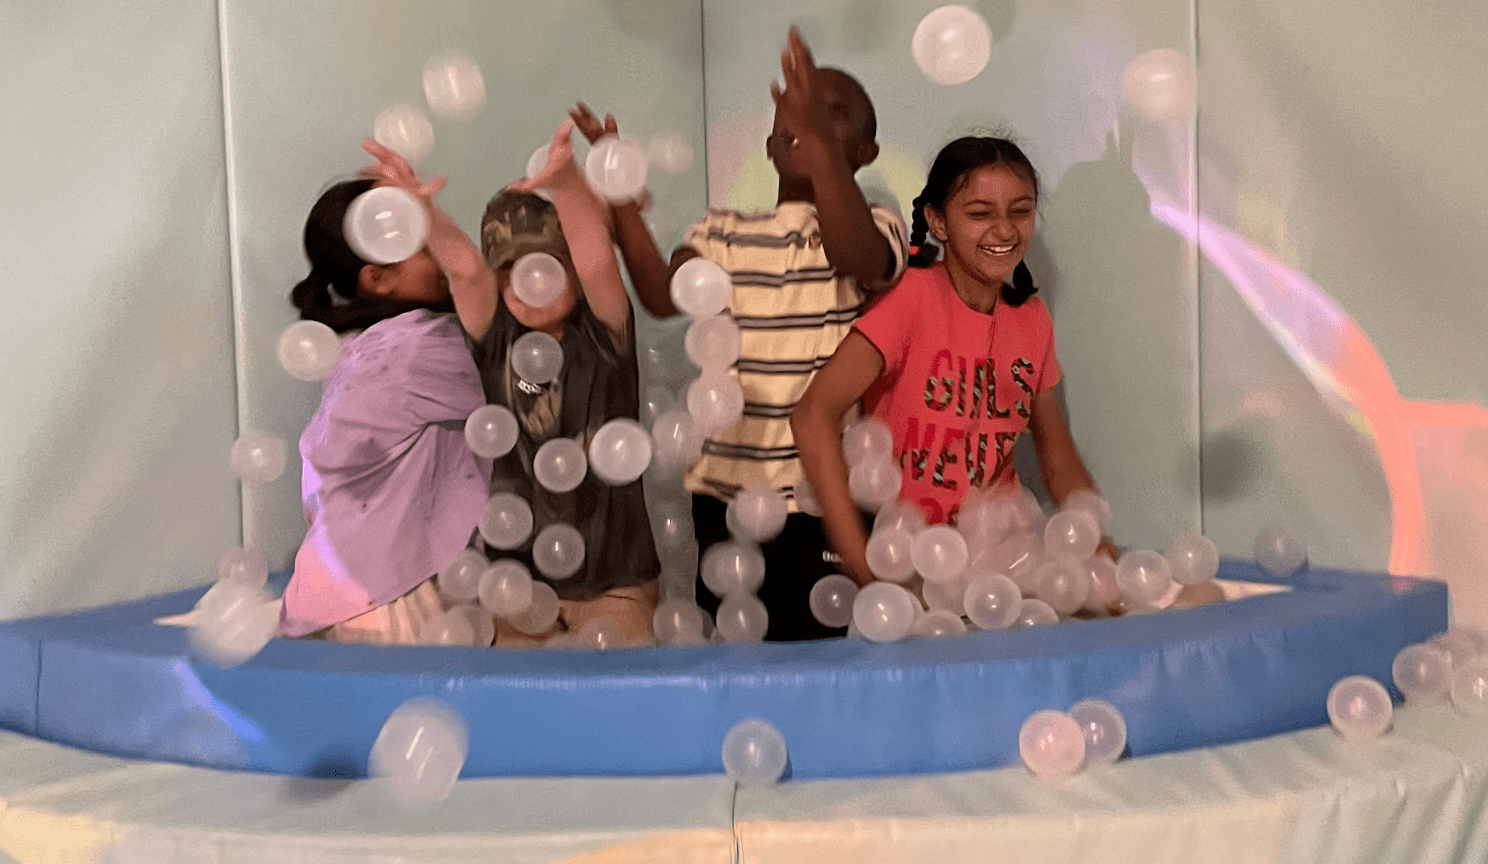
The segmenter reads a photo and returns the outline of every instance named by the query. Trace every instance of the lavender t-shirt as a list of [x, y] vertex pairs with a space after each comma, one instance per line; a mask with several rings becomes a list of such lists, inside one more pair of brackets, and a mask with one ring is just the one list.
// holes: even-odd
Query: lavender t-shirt
[[296, 557], [294, 574], [285, 593], [280, 633], [290, 636], [304, 635], [348, 619], [400, 597], [448, 565], [470, 541], [489, 496], [491, 460], [478, 457], [464, 444], [463, 421], [485, 402], [478, 373], [456, 316], [418, 309], [380, 322], [346, 341], [337, 366], [325, 384], [321, 403], [301, 437], [302, 489], [308, 531]]

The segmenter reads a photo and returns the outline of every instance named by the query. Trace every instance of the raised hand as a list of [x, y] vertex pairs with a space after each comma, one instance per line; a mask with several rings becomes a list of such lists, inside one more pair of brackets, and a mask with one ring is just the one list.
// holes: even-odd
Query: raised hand
[[797, 29], [793, 27], [789, 31], [788, 44], [781, 54], [784, 89], [772, 81], [770, 91], [777, 108], [777, 115], [795, 141], [781, 143], [790, 148], [799, 148], [808, 161], [828, 156], [835, 147], [829, 119], [824, 111], [816, 79], [816, 68], [813, 57]]
[[581, 101], [576, 104], [575, 108], [570, 110], [569, 115], [577, 128], [591, 145], [606, 135], [618, 135], [618, 129], [614, 115], [606, 115], [602, 123], [586, 104]]
[[372, 139], [362, 139], [361, 147], [376, 160], [374, 164], [363, 168], [359, 173], [363, 176], [378, 181], [377, 185], [404, 189], [427, 204], [446, 186], [447, 178], [442, 174], [426, 182], [420, 179], [402, 156]]
[[546, 162], [536, 177], [522, 179], [510, 184], [510, 188], [522, 191], [530, 191], [551, 186], [557, 182], [572, 179], [568, 172], [577, 177], [577, 167], [574, 161], [574, 150], [571, 134], [576, 125], [574, 119], [566, 119], [557, 129], [549, 146]]

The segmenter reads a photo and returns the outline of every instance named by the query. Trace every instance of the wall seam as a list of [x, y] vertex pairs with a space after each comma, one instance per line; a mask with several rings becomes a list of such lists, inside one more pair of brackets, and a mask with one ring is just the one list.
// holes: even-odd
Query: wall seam
[[[247, 376], [246, 335], [242, 311], [243, 298], [239, 233], [237, 221], [236, 171], [227, 27], [227, 0], [216, 0], [224, 162], [225, 178], [230, 304], [232, 323], [234, 366], [235, 418], [236, 431], [239, 435], [245, 426], [248, 408], [244, 383]], [[240, 512], [240, 541], [247, 547], [249, 540], [249, 503], [246, 487], [239, 482]]]

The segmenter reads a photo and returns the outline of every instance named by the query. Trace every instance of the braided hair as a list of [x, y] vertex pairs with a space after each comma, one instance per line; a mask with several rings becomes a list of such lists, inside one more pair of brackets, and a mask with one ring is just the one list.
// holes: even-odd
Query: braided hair
[[[1016, 144], [1004, 138], [965, 136], [949, 143], [937, 154], [921, 194], [913, 200], [909, 266], [927, 268], [937, 260], [940, 248], [929, 240], [929, 225], [924, 213], [926, 206], [943, 213], [949, 199], [965, 185], [971, 172], [984, 166], [1004, 164], [1033, 186], [1036, 199], [1038, 192], [1038, 178], [1032, 163]], [[1018, 307], [1037, 292], [1031, 273], [1024, 262], [1019, 261], [1012, 275], [1012, 283], [1002, 285], [1001, 299], [1010, 306]]]

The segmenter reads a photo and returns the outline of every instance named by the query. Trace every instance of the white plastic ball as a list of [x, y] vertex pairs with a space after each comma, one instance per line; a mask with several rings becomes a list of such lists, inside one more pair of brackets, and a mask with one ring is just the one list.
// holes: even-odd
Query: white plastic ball
[[1453, 664], [1448, 654], [1437, 647], [1427, 644], [1409, 645], [1396, 654], [1392, 666], [1392, 675], [1395, 685], [1408, 700], [1432, 700], [1446, 697], [1450, 688]]
[[269, 573], [269, 566], [266, 556], [255, 548], [234, 548], [221, 555], [218, 564], [218, 579], [223, 580], [234, 580], [253, 586], [262, 586], [266, 584]]
[[563, 365], [563, 351], [558, 341], [548, 334], [538, 331], [530, 331], [517, 338], [510, 348], [509, 359], [512, 369], [521, 379], [530, 383], [540, 385], [549, 383], [558, 377]]
[[1080, 771], [1086, 760], [1086, 738], [1078, 723], [1067, 714], [1052, 710], [1035, 712], [1021, 727], [1019, 737], [1019, 751], [1023, 762], [1029, 771], [1040, 777], [1054, 778], [1071, 776]]
[[283, 441], [269, 434], [253, 429], [243, 431], [232, 447], [230, 455], [230, 464], [235, 473], [247, 484], [267, 484], [279, 478], [284, 472], [286, 465], [286, 448]]
[[971, 546], [992, 547], [1005, 541], [1012, 531], [1016, 499], [1011, 496], [990, 494], [973, 491], [966, 495], [957, 514], [956, 525]]
[[650, 433], [637, 421], [626, 418], [617, 418], [607, 422], [596, 431], [590, 443], [588, 460], [589, 466], [601, 481], [614, 486], [626, 485], [640, 479], [652, 459], [652, 441]]
[[1171, 569], [1166, 559], [1157, 552], [1149, 550], [1137, 550], [1123, 553], [1117, 563], [1116, 581], [1123, 598], [1135, 608], [1152, 608], [1168, 593], [1172, 585]]
[[843, 450], [849, 466], [853, 466], [871, 456], [882, 456], [892, 459], [893, 451], [893, 439], [891, 431], [885, 423], [876, 417], [870, 416], [859, 420], [847, 427], [843, 434]]
[[1378, 738], [1387, 730], [1393, 717], [1393, 703], [1386, 689], [1375, 680], [1366, 676], [1349, 676], [1340, 680], [1330, 689], [1327, 699], [1327, 713], [1334, 728], [1346, 739]]
[[1046, 551], [1056, 559], [1072, 563], [1084, 561], [1094, 554], [1100, 543], [1102, 534], [1095, 517], [1087, 512], [1076, 510], [1056, 513], [1048, 519], [1043, 535]]
[[1126, 748], [1127, 740], [1127, 729], [1125, 721], [1119, 710], [1108, 702], [1098, 699], [1086, 699], [1072, 706], [1068, 713], [1080, 728], [1086, 741], [1086, 764], [1110, 764], [1118, 760]]
[[519, 561], [512, 559], [502, 559], [493, 563], [482, 572], [477, 587], [477, 596], [482, 607], [492, 614], [504, 618], [509, 618], [522, 612], [532, 604], [534, 589], [534, 582], [527, 567]]
[[658, 416], [653, 424], [651, 432], [653, 459], [661, 467], [671, 471], [686, 471], [702, 456], [703, 438], [690, 414], [683, 410], [665, 410]]
[[658, 641], [663, 644], [682, 645], [702, 644], [705, 640], [706, 622], [706, 613], [694, 603], [684, 600], [669, 600], [658, 605], [652, 618], [653, 631]]
[[575, 633], [575, 641], [580, 648], [595, 650], [608, 650], [624, 646], [626, 641], [617, 624], [611, 617], [602, 615], [584, 622]]
[[319, 381], [329, 377], [339, 360], [342, 344], [340, 339], [330, 327], [321, 322], [302, 320], [289, 325], [282, 333], [277, 343], [276, 354], [279, 364], [293, 378], [303, 381]]
[[477, 597], [481, 576], [490, 564], [482, 553], [474, 549], [467, 548], [460, 551], [452, 562], [441, 571], [436, 578], [436, 586], [441, 594], [451, 600], [458, 602], [470, 601]]
[[1213, 542], [1196, 531], [1186, 530], [1175, 534], [1164, 552], [1164, 557], [1168, 560], [1174, 581], [1185, 586], [1212, 581], [1217, 574], [1219, 563], [1219, 555]]
[[744, 405], [744, 395], [737, 381], [725, 372], [717, 371], [707, 371], [689, 385], [686, 400], [689, 413], [693, 419], [696, 428], [706, 435], [717, 432], [734, 423], [742, 417]]
[[968, 550], [966, 541], [954, 527], [946, 525], [933, 525], [922, 530], [915, 536], [911, 546], [911, 558], [914, 568], [926, 581], [937, 582], [949, 581], [958, 577], [968, 564]]
[[486, 89], [481, 69], [474, 59], [459, 51], [446, 51], [435, 55], [426, 62], [423, 71], [423, 89], [431, 113], [438, 117], [455, 120], [468, 120], [478, 114], [486, 102]]
[[355, 198], [346, 213], [343, 226], [347, 243], [360, 258], [373, 264], [388, 265], [403, 261], [417, 254], [427, 244], [430, 227], [430, 218], [426, 206], [407, 191], [396, 187], [375, 187]]
[[849, 490], [854, 501], [864, 509], [874, 513], [885, 504], [897, 498], [902, 486], [903, 479], [901, 467], [889, 456], [884, 454], [872, 454], [865, 457], [852, 467], [849, 473]]
[[1259, 532], [1254, 542], [1254, 550], [1257, 563], [1264, 571], [1273, 576], [1282, 577], [1294, 574], [1305, 565], [1307, 558], [1306, 546], [1279, 527], [1270, 527]]
[[520, 612], [505, 619], [516, 631], [529, 635], [540, 635], [548, 632], [556, 623], [561, 610], [560, 603], [555, 590], [545, 582], [534, 581], [532, 587], [532, 600], [528, 607]]
[[818, 517], [822, 516], [821, 505], [804, 472], [792, 488], [792, 496], [799, 512]]
[[381, 111], [374, 120], [373, 137], [377, 142], [399, 154], [413, 167], [417, 167], [434, 149], [435, 137], [432, 125], [423, 112], [411, 105], [399, 103], [390, 105]]
[[734, 725], [724, 739], [721, 756], [726, 775], [740, 786], [768, 786], [777, 783], [784, 774], [788, 759], [786, 743], [780, 732], [769, 722], [758, 719], [746, 719]]
[[581, 484], [588, 470], [588, 461], [581, 446], [571, 438], [559, 437], [545, 442], [533, 456], [533, 474], [543, 488], [556, 493], [570, 492]]
[[852, 620], [858, 631], [863, 637], [876, 642], [888, 642], [901, 640], [908, 634], [918, 615], [920, 607], [914, 596], [901, 586], [885, 582], [874, 582], [861, 588], [854, 599]]
[[547, 162], [550, 151], [550, 145], [544, 144], [536, 149], [529, 157], [525, 167], [525, 177], [530, 180], [535, 178], [541, 173]]
[[910, 630], [910, 635], [916, 636], [935, 637], [958, 635], [963, 635], [967, 632], [965, 624], [960, 616], [946, 610], [931, 610], [919, 615]]
[[936, 9], [924, 17], [917, 27], [912, 39], [912, 54], [915, 62], [925, 76], [934, 83], [947, 86], [966, 83], [979, 75], [988, 64], [993, 40], [990, 27], [982, 16], [966, 6], [948, 5]]
[[556, 523], [544, 527], [534, 539], [532, 551], [533, 563], [541, 574], [552, 580], [563, 580], [571, 577], [582, 568], [585, 558], [585, 542], [581, 533], [570, 524]]
[[867, 542], [865, 553], [870, 572], [879, 580], [902, 584], [914, 575], [913, 551], [914, 537], [904, 530], [889, 528], [881, 531], [874, 531]]
[[958, 616], [965, 615], [965, 594], [975, 574], [968, 569], [955, 579], [942, 582], [923, 582], [920, 587], [921, 593], [925, 606], [930, 610], [947, 610]]
[[560, 261], [551, 254], [544, 252], [531, 252], [517, 259], [510, 271], [510, 285], [517, 299], [527, 306], [534, 308], [545, 308], [562, 297], [568, 286], [567, 272]]
[[468, 447], [479, 456], [486, 458], [499, 458], [509, 453], [517, 441], [519, 430], [517, 421], [513, 413], [503, 405], [488, 404], [477, 409], [468, 416], [464, 429], [465, 439]]
[[1038, 569], [1047, 557], [1042, 538], [1029, 533], [1018, 532], [1012, 535], [1004, 542], [993, 548], [987, 557], [987, 564], [1008, 575], [1020, 589], [1032, 594], [1036, 587], [1035, 580]]
[[479, 529], [481, 536], [492, 547], [505, 550], [514, 549], [522, 545], [531, 534], [533, 527], [533, 515], [529, 503], [513, 493], [504, 492], [491, 495]]
[[1022, 601], [1020, 589], [1010, 578], [1000, 573], [974, 575], [963, 595], [963, 608], [966, 616], [981, 630], [996, 630], [1009, 629], [1018, 621]]
[[1057, 612], [1045, 601], [1035, 598], [1024, 598], [1019, 607], [1018, 616], [1013, 625], [1012, 629], [1026, 629], [1057, 624], [1059, 620]]
[[892, 528], [904, 531], [912, 535], [917, 535], [927, 527], [927, 521], [919, 506], [902, 498], [885, 503], [878, 511], [874, 520], [873, 530], [878, 531]]
[[717, 597], [725, 597], [737, 594], [752, 594], [760, 589], [765, 577], [765, 559], [760, 549], [752, 543], [731, 540], [711, 545], [702, 555], [700, 574], [705, 587]]
[[824, 626], [834, 628], [846, 627], [851, 621], [853, 614], [853, 604], [860, 588], [851, 578], [838, 574], [831, 574], [818, 580], [813, 587], [809, 596], [810, 609], [815, 619]]
[[649, 168], [645, 152], [635, 143], [614, 135], [607, 135], [594, 142], [585, 160], [584, 169], [586, 178], [591, 188], [601, 197], [611, 203], [623, 203], [635, 200], [642, 195], [646, 187]]
[[1119, 586], [1116, 580], [1116, 563], [1104, 554], [1096, 554], [1082, 564], [1080, 568], [1086, 575], [1089, 581], [1090, 587], [1084, 608], [1088, 611], [1100, 614], [1107, 614], [1111, 605], [1119, 601], [1121, 595]]
[[279, 609], [262, 586], [232, 579], [217, 581], [195, 605], [193, 622], [188, 635], [193, 652], [216, 665], [227, 667], [239, 665], [259, 653], [278, 633]]
[[752, 594], [745, 592], [736, 592], [724, 597], [717, 611], [715, 626], [720, 638], [726, 642], [757, 642], [762, 641], [768, 629], [768, 612], [762, 602]]
[[739, 358], [742, 341], [741, 331], [730, 315], [724, 313], [696, 318], [687, 330], [684, 339], [684, 350], [689, 360], [696, 366], [705, 371], [717, 371], [729, 369]]
[[472, 647], [476, 645], [478, 636], [474, 620], [469, 616], [456, 612], [460, 607], [454, 607], [440, 615], [425, 621], [419, 629], [417, 636], [418, 642], [423, 645], [461, 647]]
[[1147, 52], [1139, 56], [1123, 70], [1122, 101], [1141, 116], [1154, 121], [1186, 121], [1194, 115], [1198, 95], [1197, 74], [1194, 60], [1176, 49], [1166, 48]]
[[1462, 628], [1454, 627], [1445, 632], [1438, 634], [1429, 640], [1429, 644], [1445, 652], [1454, 667], [1462, 665], [1482, 653], [1477, 640]]
[[1035, 576], [1035, 596], [1047, 603], [1059, 615], [1072, 615], [1084, 606], [1090, 591], [1090, 579], [1083, 566], [1062, 561], [1048, 561], [1040, 567]]
[[675, 133], [662, 133], [649, 140], [646, 146], [646, 153], [649, 164], [667, 173], [678, 174], [687, 172], [692, 166], [694, 153], [691, 145], [681, 136]]
[[391, 714], [374, 742], [369, 759], [369, 772], [372, 776], [385, 779], [385, 785], [395, 801], [407, 810], [418, 812], [427, 811], [441, 804], [450, 796], [468, 755], [468, 729], [462, 717], [445, 703], [430, 698], [417, 698], [404, 703]]
[[1488, 713], [1488, 662], [1479, 657], [1468, 661], [1459, 668], [1454, 668], [1451, 674], [1449, 695], [1452, 705], [1461, 714], [1472, 717], [1481, 717]]
[[788, 513], [788, 503], [783, 493], [772, 487], [756, 486], [741, 489], [729, 503], [726, 512], [727, 523], [737, 538], [755, 543], [765, 543], [777, 537], [784, 528]]
[[1060, 508], [1062, 512], [1084, 511], [1094, 517], [1103, 536], [1111, 530], [1112, 510], [1109, 502], [1093, 490], [1088, 488], [1074, 491], [1066, 497]]
[[716, 315], [723, 312], [732, 296], [733, 284], [731, 275], [717, 264], [699, 256], [684, 262], [673, 276], [669, 288], [672, 301], [678, 310], [694, 318]]

